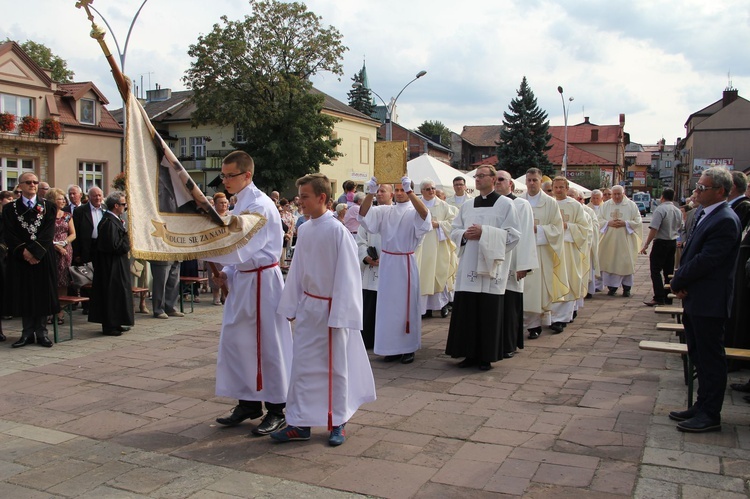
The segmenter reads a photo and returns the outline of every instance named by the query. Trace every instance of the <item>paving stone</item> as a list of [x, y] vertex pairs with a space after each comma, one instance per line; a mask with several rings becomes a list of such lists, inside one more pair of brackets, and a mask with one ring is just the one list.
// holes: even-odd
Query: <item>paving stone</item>
[[593, 479], [595, 470], [570, 466], [542, 463], [537, 470], [532, 480], [536, 482], [577, 487], [588, 487]]
[[515, 496], [522, 496], [526, 490], [530, 483], [530, 479], [511, 476], [505, 476], [498, 472], [489, 480], [485, 487], [485, 490]]
[[484, 491], [471, 488], [452, 486], [451, 485], [428, 482], [412, 497], [415, 499], [501, 499], [504, 497], [513, 497], [505, 494], [500, 494], [490, 491]]
[[61, 459], [49, 463], [43, 467], [35, 468], [13, 476], [7, 480], [10, 483], [40, 490], [45, 490], [68, 479], [88, 472], [97, 467], [92, 463], [70, 459]]
[[539, 467], [540, 463], [528, 461], [507, 458], [503, 462], [498, 471], [498, 474], [504, 476], [508, 476], [531, 479], [534, 475]]
[[54, 445], [76, 438], [76, 435], [71, 434], [45, 428], [40, 428], [35, 426], [25, 425], [19, 425], [8, 430], [4, 433], [27, 439]]
[[748, 497], [746, 493], [739, 493], [724, 491], [717, 491], [710, 488], [691, 485], [684, 485], [682, 488], [682, 496], [686, 498], [697, 499], [745, 499]]
[[435, 469], [401, 463], [393, 463], [363, 458], [356, 458], [346, 466], [334, 472], [319, 484], [324, 486], [383, 497], [407, 498], [412, 496], [436, 473]]
[[706, 473], [688, 470], [643, 464], [640, 470], [641, 477], [681, 484], [695, 485], [733, 492], [745, 492], [745, 484], [743, 480], [735, 477], [728, 477], [716, 474]]
[[96, 488], [117, 477], [134, 469], [134, 466], [120, 461], [112, 461], [91, 469], [74, 477], [68, 479], [46, 490], [52, 493], [70, 497], [77, 497]]
[[651, 464], [704, 472], [711, 473], [720, 473], [721, 468], [719, 457], [679, 451], [660, 449], [647, 448], [644, 453], [643, 460], [643, 464]]
[[8, 478], [24, 472], [28, 470], [29, 468], [23, 465], [11, 462], [0, 460], [0, 483]]
[[468, 438], [485, 422], [484, 418], [473, 416], [451, 414], [422, 410], [415, 414], [396, 426], [400, 430], [410, 431], [435, 435], [444, 437], [463, 438]]
[[512, 447], [504, 445], [497, 445], [481, 443], [467, 442], [458, 450], [454, 456], [457, 459], [494, 463], [501, 464], [513, 449]]

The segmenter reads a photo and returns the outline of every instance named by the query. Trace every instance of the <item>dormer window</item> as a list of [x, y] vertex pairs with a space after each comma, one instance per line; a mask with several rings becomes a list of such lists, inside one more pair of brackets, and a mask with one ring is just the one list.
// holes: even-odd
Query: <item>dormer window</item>
[[91, 99], [80, 99], [80, 117], [79, 121], [83, 124], [94, 125], [95, 123], [95, 101]]

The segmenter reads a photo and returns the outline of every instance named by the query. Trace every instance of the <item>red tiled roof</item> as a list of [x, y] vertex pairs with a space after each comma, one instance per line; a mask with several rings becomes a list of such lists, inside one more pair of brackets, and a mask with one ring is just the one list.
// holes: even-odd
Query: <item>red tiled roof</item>
[[[76, 127], [84, 129], [98, 130], [118, 132], [122, 133], [122, 128], [109, 111], [103, 106], [109, 102], [92, 82], [78, 82], [74, 83], [59, 84], [59, 90], [55, 95], [55, 99], [59, 113], [59, 120], [63, 125]], [[77, 119], [75, 113], [75, 103], [89, 90], [93, 91], [100, 101], [101, 107], [101, 118], [98, 125], [91, 125], [81, 124]]]
[[476, 168], [480, 166], [486, 165], [490, 165], [494, 166], [498, 163], [498, 159], [497, 155], [493, 155], [471, 164], [470, 166]]
[[480, 125], [478, 126], [464, 126], [461, 134], [461, 138], [472, 145], [479, 147], [495, 147], [500, 139], [500, 132], [504, 125]]
[[[597, 125], [585, 122], [577, 125], [568, 126], [568, 144], [581, 143], [619, 143], [622, 129], [619, 125]], [[549, 126], [549, 133], [559, 139], [564, 141], [565, 131], [565, 126]], [[598, 140], [592, 142], [592, 130], [598, 130]]]
[[[568, 157], [567, 166], [588, 166], [592, 165], [605, 166], [612, 166], [615, 164], [606, 159], [579, 148], [571, 144], [569, 133], [568, 152]], [[564, 153], [564, 140], [553, 136], [548, 144], [553, 147], [546, 152], [547, 156], [552, 163], [556, 165], [561, 165]]]

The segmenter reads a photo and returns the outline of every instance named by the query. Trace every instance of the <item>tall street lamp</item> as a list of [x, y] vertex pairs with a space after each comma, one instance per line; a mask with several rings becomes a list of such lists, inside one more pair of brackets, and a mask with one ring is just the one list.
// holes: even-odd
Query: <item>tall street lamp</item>
[[575, 99], [571, 96], [568, 101], [567, 108], [563, 92], [563, 87], [559, 86], [556, 88], [561, 96], [562, 104], [564, 115], [564, 152], [563, 156], [561, 172], [562, 176], [566, 176], [567, 168], [567, 162], [568, 158], [567, 154], [568, 142], [568, 118], [570, 103]]
[[[386, 111], [386, 141], [392, 141], [392, 113], [395, 108], [396, 102], [405, 89], [413, 82], [427, 74], [426, 70], [422, 70], [415, 75], [415, 78], [408, 82], [400, 91], [395, 98], [391, 101], [390, 105], [386, 104], [382, 97], [372, 90], [369, 90], [382, 101]], [[355, 82], [351, 87], [357, 87], [362, 86], [361, 82]]]
[[122, 50], [121, 50], [113, 29], [109, 24], [104, 16], [89, 2], [88, 6], [101, 17], [108, 29], [115, 43], [120, 60], [120, 69], [123, 74], [125, 74], [125, 66], [128, 44], [134, 26], [143, 7], [144, 7], [148, 0], [144, 0], [133, 18], [129, 27], [124, 46]]

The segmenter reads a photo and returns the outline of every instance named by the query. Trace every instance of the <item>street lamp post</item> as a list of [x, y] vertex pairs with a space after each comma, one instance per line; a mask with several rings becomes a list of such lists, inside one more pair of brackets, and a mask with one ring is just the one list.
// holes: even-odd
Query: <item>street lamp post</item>
[[[386, 141], [392, 141], [392, 113], [395, 108], [396, 102], [405, 89], [413, 82], [427, 74], [426, 70], [422, 70], [415, 75], [415, 78], [408, 82], [400, 91], [395, 98], [391, 101], [390, 105], [386, 104], [382, 97], [372, 90], [369, 90], [382, 101], [386, 111]], [[351, 86], [355, 87], [362, 86], [361, 82], [356, 82]]]
[[570, 103], [575, 99], [572, 97], [569, 98], [567, 108], [566, 106], [565, 99], [563, 93], [563, 89], [560, 85], [556, 88], [561, 96], [562, 104], [564, 115], [564, 152], [563, 156], [561, 172], [562, 176], [566, 177], [567, 167], [567, 162], [568, 158], [567, 154], [568, 142], [568, 118]]
[[132, 20], [128, 30], [123, 50], [121, 50], [116, 36], [115, 35], [114, 31], [105, 18], [90, 2], [88, 6], [101, 17], [108, 29], [115, 43], [120, 60], [120, 69], [123, 74], [125, 74], [125, 66], [128, 44], [134, 25], [143, 7], [144, 7], [148, 0], [144, 0]]

